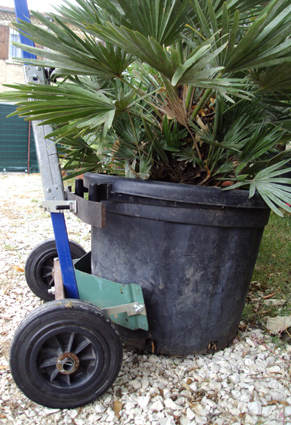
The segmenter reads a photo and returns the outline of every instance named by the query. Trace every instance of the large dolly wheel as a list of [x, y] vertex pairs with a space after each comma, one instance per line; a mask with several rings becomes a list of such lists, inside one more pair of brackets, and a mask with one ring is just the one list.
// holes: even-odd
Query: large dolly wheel
[[[25, 266], [25, 275], [27, 283], [33, 293], [43, 300], [48, 301], [54, 300], [54, 294], [48, 292], [54, 285], [53, 271], [54, 265], [54, 258], [58, 257], [55, 239], [48, 239], [35, 247], [28, 257]], [[87, 253], [85, 251], [77, 242], [69, 241], [72, 259], [76, 259], [81, 257]]]
[[113, 384], [120, 370], [122, 359], [122, 343], [114, 326], [107, 316], [96, 306], [79, 300], [68, 299], [49, 302], [34, 310], [25, 318], [16, 331], [10, 350], [10, 364], [11, 372], [15, 382], [27, 397], [39, 404], [53, 408], [75, 408], [91, 402], [100, 396]]

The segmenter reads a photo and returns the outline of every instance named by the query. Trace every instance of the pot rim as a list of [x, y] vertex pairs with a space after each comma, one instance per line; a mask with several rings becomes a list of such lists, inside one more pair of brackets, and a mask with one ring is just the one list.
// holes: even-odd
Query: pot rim
[[208, 206], [215, 206], [239, 208], [255, 208], [270, 209], [258, 193], [250, 199], [248, 190], [237, 189], [233, 190], [224, 190], [220, 188], [168, 182], [161, 181], [143, 180], [136, 179], [111, 175], [88, 172], [84, 174], [84, 186], [88, 188], [90, 184], [111, 184], [113, 193], [146, 199], [160, 200], [186, 204], [194, 204]]

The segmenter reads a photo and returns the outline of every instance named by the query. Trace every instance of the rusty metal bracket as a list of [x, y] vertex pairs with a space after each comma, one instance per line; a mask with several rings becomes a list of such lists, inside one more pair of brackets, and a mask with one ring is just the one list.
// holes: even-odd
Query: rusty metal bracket
[[85, 199], [80, 196], [73, 193], [66, 189], [65, 194], [65, 198], [69, 201], [76, 201], [77, 205], [77, 210], [75, 214], [76, 216], [86, 223], [99, 228], [105, 228], [105, 204], [100, 202], [95, 202]]

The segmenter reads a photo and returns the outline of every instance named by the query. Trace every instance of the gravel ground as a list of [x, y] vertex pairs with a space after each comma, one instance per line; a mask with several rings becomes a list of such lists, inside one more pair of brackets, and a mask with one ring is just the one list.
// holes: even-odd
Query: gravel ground
[[[112, 388], [95, 403], [81, 408], [68, 410], [50, 409], [37, 405], [25, 397], [15, 385], [9, 370], [9, 346], [15, 330], [20, 322], [30, 311], [41, 303], [27, 287], [24, 276], [24, 267], [27, 256], [38, 243], [53, 236], [49, 215], [43, 212], [39, 205], [43, 198], [40, 175], [12, 175], [0, 175], [0, 224], [1, 246], [0, 266], [2, 271], [0, 279], [0, 318], [1, 322], [0, 345], [0, 424], [69, 424], [80, 425], [94, 423], [104, 424], [167, 425], [208, 424], [222, 425], [231, 424], [276, 424], [291, 425], [291, 369], [290, 365], [291, 353], [291, 346], [282, 349], [273, 344], [269, 336], [258, 329], [241, 333], [231, 346], [213, 355], [197, 356], [189, 356], [181, 358], [151, 355], [139, 355], [132, 351], [125, 351], [122, 369]], [[86, 250], [90, 249], [90, 228], [72, 215], [67, 215], [67, 225], [70, 238], [81, 244]]]

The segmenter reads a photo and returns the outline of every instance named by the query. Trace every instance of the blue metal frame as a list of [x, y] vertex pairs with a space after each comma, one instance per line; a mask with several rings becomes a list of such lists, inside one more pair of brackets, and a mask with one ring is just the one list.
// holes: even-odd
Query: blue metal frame
[[[15, 8], [15, 13], [17, 21], [21, 20], [25, 21], [30, 22], [30, 16], [27, 3], [27, 0], [14, 0]], [[20, 34], [20, 39], [21, 43], [34, 47], [34, 42], [29, 39], [22, 34]], [[32, 59], [36, 59], [36, 56], [30, 53], [23, 51], [22, 52], [23, 58]]]
[[65, 220], [64, 213], [51, 213], [52, 223], [55, 237], [56, 245], [62, 273], [63, 283], [65, 289], [66, 297], [70, 298], [74, 298], [78, 299], [79, 297], [73, 264], [70, 251], [69, 242]]
[[[51, 213], [51, 217], [55, 238], [58, 255], [62, 274], [63, 283], [65, 289], [66, 297], [71, 298], [79, 298], [76, 279], [73, 265], [71, 255], [68, 236], [66, 226], [64, 214], [60, 212], [58, 213]], [[15, 12], [17, 20], [21, 19], [30, 22], [30, 17], [27, 0], [14, 0], [15, 6]], [[30, 46], [34, 46], [33, 42], [23, 35], [21, 33], [20, 38], [22, 43]], [[36, 59], [36, 56], [24, 51], [22, 53], [24, 58]], [[35, 143], [43, 142], [43, 140], [38, 141], [37, 137], [35, 137]], [[58, 168], [57, 172], [60, 174], [59, 167], [57, 163]], [[60, 176], [60, 182], [62, 181]], [[41, 166], [40, 171], [42, 172]]]

